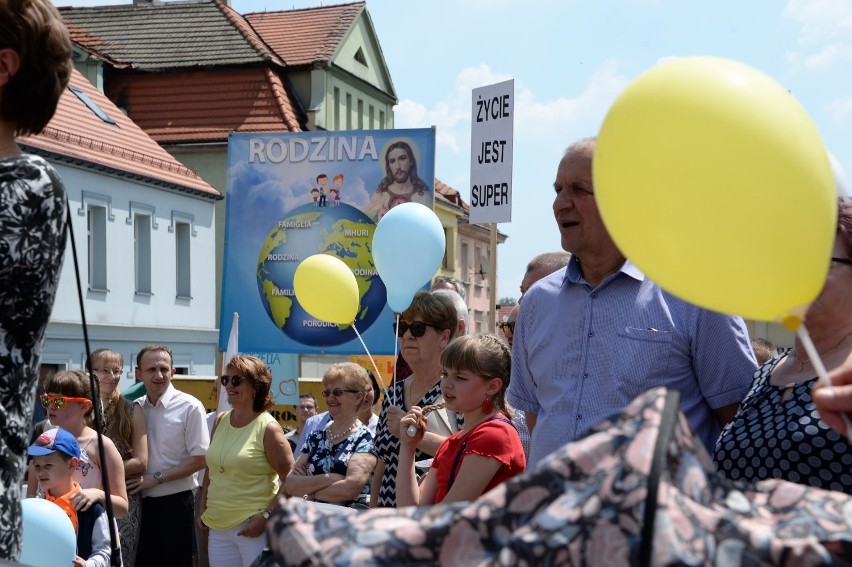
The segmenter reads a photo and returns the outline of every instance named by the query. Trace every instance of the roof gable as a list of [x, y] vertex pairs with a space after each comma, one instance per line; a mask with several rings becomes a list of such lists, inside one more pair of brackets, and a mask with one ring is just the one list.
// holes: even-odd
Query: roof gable
[[290, 66], [310, 66], [318, 64], [338, 67], [376, 87], [396, 99], [395, 90], [365, 3], [361, 1], [351, 3], [294, 10], [249, 13], [244, 17], [268, 46]]
[[148, 71], [202, 67], [272, 63], [283, 66], [283, 61], [268, 48], [242, 16], [218, 0], [197, 2], [172, 2], [152, 4], [60, 9], [73, 41], [91, 53], [97, 54], [118, 68], [125, 67]]
[[[126, 116], [78, 72], [74, 69], [68, 86], [83, 94], [82, 98], [74, 93], [70, 88], [63, 91], [55, 115], [41, 134], [19, 138], [18, 142], [29, 149], [74, 161], [79, 161], [121, 175], [137, 176], [155, 184], [169, 188], [221, 199], [221, 194], [190, 169], [179, 162], [161, 147], [130, 119]], [[84, 97], [88, 99], [103, 111], [115, 124], [111, 124], [99, 118], [84, 102]]]

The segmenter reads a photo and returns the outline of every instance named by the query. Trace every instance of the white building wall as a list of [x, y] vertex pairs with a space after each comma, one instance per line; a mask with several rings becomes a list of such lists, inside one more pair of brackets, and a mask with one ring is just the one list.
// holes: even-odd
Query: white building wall
[[[125, 373], [119, 386], [126, 387], [133, 383], [132, 372], [136, 354], [141, 346], [152, 343], [164, 344], [173, 349], [176, 367], [189, 374], [214, 375], [218, 334], [215, 315], [215, 234], [214, 201], [187, 194], [168, 191], [143, 182], [52, 161], [63, 180], [69, 197], [91, 348], [109, 347], [125, 355]], [[71, 244], [69, 239], [55, 304], [48, 330], [42, 364], [58, 364], [65, 368], [81, 368], [85, 359], [81, 321]], [[107, 286], [105, 291], [92, 289], [88, 286], [88, 224], [87, 207], [89, 203], [106, 205]], [[152, 215], [151, 242], [151, 294], [137, 294], [135, 285], [134, 212]], [[191, 297], [177, 297], [176, 234], [174, 227], [175, 219], [190, 223]]]

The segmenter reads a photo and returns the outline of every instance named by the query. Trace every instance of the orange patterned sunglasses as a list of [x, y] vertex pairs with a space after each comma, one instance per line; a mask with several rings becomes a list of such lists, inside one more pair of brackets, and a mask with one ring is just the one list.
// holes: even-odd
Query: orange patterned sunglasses
[[40, 396], [41, 405], [46, 409], [52, 408], [56, 410], [63, 410], [69, 402], [90, 403], [92, 402], [87, 398], [75, 397], [70, 397], [62, 395], [44, 394]]

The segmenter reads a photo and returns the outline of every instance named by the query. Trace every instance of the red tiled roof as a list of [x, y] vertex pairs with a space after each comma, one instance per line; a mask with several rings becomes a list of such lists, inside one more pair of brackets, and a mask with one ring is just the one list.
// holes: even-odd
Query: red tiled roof
[[342, 40], [351, 28], [355, 20], [365, 8], [366, 4], [362, 1], [352, 3], [295, 10], [268, 12], [258, 12], [245, 14], [245, 18], [263, 39], [289, 66], [308, 65], [317, 62], [327, 62], [333, 57]]
[[91, 110], [70, 89], [66, 89], [61, 96], [56, 113], [40, 135], [19, 138], [19, 143], [40, 153], [46, 153], [111, 171], [116, 174], [134, 176], [168, 188], [221, 199], [221, 193], [204, 181], [193, 171], [182, 164], [162, 148], [80, 74], [74, 69], [68, 86], [77, 87], [106, 114], [115, 121], [115, 125], [106, 123]]
[[159, 143], [204, 142], [226, 142], [229, 133], [246, 131], [259, 132], [301, 131], [293, 105], [281, 78], [268, 67], [222, 68], [179, 73], [131, 74], [115, 73], [105, 82], [109, 98], [121, 102], [135, 122]]
[[458, 191], [442, 182], [439, 179], [435, 178], [435, 186], [436, 194], [440, 195], [450, 202], [463, 209], [465, 213], [469, 214], [469, 206], [461, 197]]
[[128, 4], [102, 7], [65, 7], [60, 10], [73, 41], [88, 51], [95, 53], [117, 66], [150, 71], [157, 70], [271, 63], [282, 66], [284, 62], [268, 48], [242, 16], [218, 0], [197, 2], [172, 2], [138, 5]]

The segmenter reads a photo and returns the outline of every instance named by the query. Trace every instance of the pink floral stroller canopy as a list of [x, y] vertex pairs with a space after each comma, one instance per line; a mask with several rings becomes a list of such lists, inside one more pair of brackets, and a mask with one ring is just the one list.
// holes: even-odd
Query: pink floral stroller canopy
[[360, 512], [315, 504], [298, 498], [282, 499], [268, 527], [271, 549], [280, 565], [590, 565], [594, 566], [645, 565], [852, 565], [852, 496], [777, 480], [750, 485], [733, 483], [717, 474], [710, 457], [677, 407], [678, 393], [659, 388], [642, 395], [611, 420], [601, 423], [587, 436], [560, 449], [533, 468], [471, 502], [402, 509], [378, 509]]

